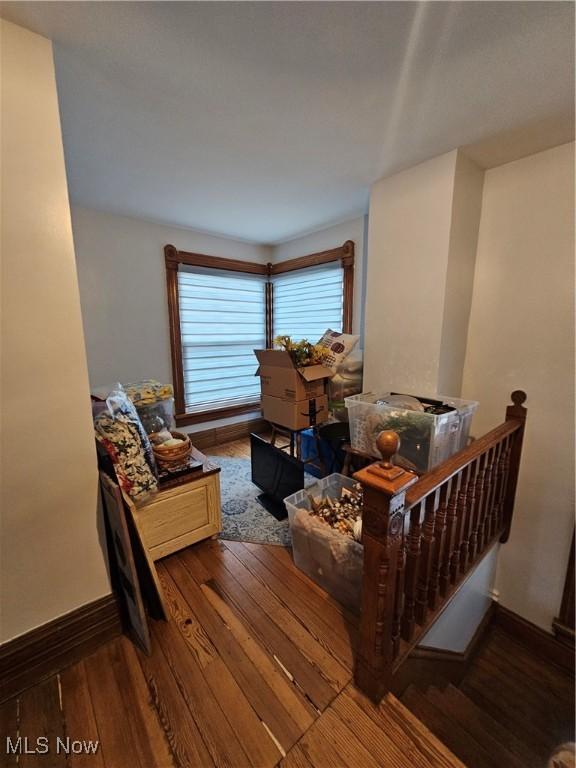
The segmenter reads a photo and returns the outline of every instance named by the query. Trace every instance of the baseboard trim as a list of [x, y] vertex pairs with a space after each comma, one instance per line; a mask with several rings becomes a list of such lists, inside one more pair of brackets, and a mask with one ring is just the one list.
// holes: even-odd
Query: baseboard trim
[[258, 433], [266, 430], [268, 426], [268, 422], [261, 418], [253, 418], [248, 420], [215, 428], [189, 433], [190, 438], [194, 446], [201, 450], [217, 445], [247, 437], [250, 433], [254, 432]]
[[574, 629], [564, 624], [560, 619], [556, 618], [552, 625], [555, 636], [561, 642], [570, 645], [574, 652], [575, 644], [576, 634]]
[[93, 652], [101, 645], [119, 635], [122, 630], [120, 616], [116, 596], [109, 594], [12, 640], [0, 646], [0, 703], [14, 697], [24, 690], [44, 680]]
[[498, 603], [494, 618], [494, 625], [499, 627], [528, 648], [534, 653], [539, 655], [573, 673], [575, 668], [574, 659], [574, 648], [537, 626], [508, 609]]

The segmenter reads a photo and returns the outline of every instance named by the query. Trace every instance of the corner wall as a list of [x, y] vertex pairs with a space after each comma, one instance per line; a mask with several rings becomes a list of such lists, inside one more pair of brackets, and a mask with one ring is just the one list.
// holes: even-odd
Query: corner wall
[[559, 609], [574, 522], [574, 144], [566, 144], [484, 172], [458, 151], [443, 155], [376, 183], [371, 194], [369, 233], [365, 351], [365, 389], [459, 394], [481, 403], [471, 433], [479, 436], [502, 422], [513, 389], [526, 390], [529, 415], [510, 542], [500, 548], [495, 586], [503, 605], [549, 632]]
[[110, 592], [103, 545], [98, 529], [97, 506], [98, 483], [88, 381], [51, 42], [10, 23], [1, 21], [2, 111], [1, 176], [2, 183], [1, 238], [2, 262], [1, 267], [2, 315], [1, 428], [0, 644]]
[[438, 393], [456, 396], [461, 395], [470, 314], [481, 211], [484, 172], [459, 150], [456, 162], [451, 218], [450, 237], [445, 289], [444, 308], [438, 366]]
[[500, 549], [496, 585], [503, 605], [548, 631], [559, 609], [574, 523], [574, 143], [566, 144], [493, 169], [486, 172], [463, 386], [463, 397], [481, 401], [472, 431], [480, 435], [502, 421], [511, 390], [522, 389], [527, 392], [528, 417], [513, 524], [509, 542]]
[[126, 382], [152, 378], [171, 383], [172, 377], [166, 283], [163, 250], [165, 245], [171, 243], [179, 249], [222, 257], [267, 263], [273, 257], [269, 247], [160, 224], [145, 220], [111, 214], [74, 206], [72, 210], [72, 217], [90, 381], [92, 388], [110, 385], [117, 381]]
[[453, 185], [457, 152], [453, 151], [375, 183], [370, 197], [365, 340], [364, 389], [368, 391], [387, 391], [433, 393], [437, 390], [438, 358], [441, 337], [444, 295], [450, 232]]
[[365, 390], [377, 392], [395, 391], [419, 394], [441, 394], [460, 397], [480, 213], [483, 172], [460, 151], [455, 150], [378, 181], [372, 188], [370, 201], [365, 348]]

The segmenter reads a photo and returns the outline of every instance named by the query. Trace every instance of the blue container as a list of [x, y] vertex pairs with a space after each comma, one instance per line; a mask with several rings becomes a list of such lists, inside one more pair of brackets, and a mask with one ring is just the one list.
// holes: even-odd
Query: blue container
[[[341, 471], [344, 460], [344, 453], [341, 448], [342, 440], [326, 439], [321, 436], [316, 440], [313, 429], [308, 429], [301, 432], [301, 459], [305, 463], [305, 471], [310, 474], [319, 478], [337, 472]], [[318, 460], [318, 450], [317, 448], [318, 442], [320, 447], [320, 457], [326, 470], [324, 475], [319, 467], [305, 462]], [[320, 427], [320, 435], [322, 434], [323, 427]], [[336, 425], [340, 428], [340, 424]]]

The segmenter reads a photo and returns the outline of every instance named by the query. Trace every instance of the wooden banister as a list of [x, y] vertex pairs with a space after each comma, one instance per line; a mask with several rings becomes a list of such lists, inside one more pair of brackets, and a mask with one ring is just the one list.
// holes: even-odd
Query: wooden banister
[[419, 478], [416, 484], [412, 486], [406, 496], [406, 508], [409, 509], [424, 498], [436, 488], [455, 475], [485, 452], [488, 448], [520, 429], [514, 419], [503, 423], [452, 456], [444, 462]]
[[513, 404], [507, 407], [506, 414], [507, 421], [513, 421], [519, 425], [511, 445], [509, 457], [509, 468], [510, 474], [504, 497], [503, 522], [504, 523], [500, 541], [504, 544], [509, 538], [518, 479], [527, 411], [523, 404], [526, 400], [526, 394], [519, 390], [513, 392], [511, 396]]
[[391, 459], [399, 448], [399, 436], [394, 432], [386, 431], [379, 434], [377, 445], [383, 457], [383, 461], [371, 465], [353, 476], [363, 484], [364, 498], [362, 518], [364, 554], [360, 638], [355, 663], [355, 678], [357, 685], [375, 701], [379, 700], [389, 688], [395, 644], [398, 648], [400, 617], [394, 613], [394, 604], [399, 604], [401, 596], [396, 593], [399, 561], [403, 562], [404, 516], [405, 489], [417, 480], [416, 475], [393, 465]]
[[359, 642], [355, 666], [355, 683], [375, 702], [389, 689], [392, 674], [440, 614], [474, 566], [495, 541], [507, 541], [511, 525], [527, 411], [524, 405], [526, 394], [516, 390], [511, 397], [513, 404], [506, 409], [506, 421], [429, 472], [420, 477], [393, 464], [392, 458], [398, 450], [400, 439], [396, 433], [387, 431], [380, 434], [376, 443], [384, 459], [353, 475], [364, 487], [363, 527], [364, 562]]

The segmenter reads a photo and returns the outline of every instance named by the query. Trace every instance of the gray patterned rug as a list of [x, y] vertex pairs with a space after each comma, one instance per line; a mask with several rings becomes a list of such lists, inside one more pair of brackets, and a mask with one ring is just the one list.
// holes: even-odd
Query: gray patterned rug
[[[278, 521], [262, 507], [256, 498], [262, 491], [251, 482], [251, 464], [249, 459], [218, 456], [209, 456], [210, 461], [221, 467], [220, 479], [222, 503], [222, 517], [223, 529], [219, 537], [230, 540], [272, 544], [282, 546], [291, 546], [291, 541], [288, 520]], [[307, 484], [310, 476], [306, 475]]]

